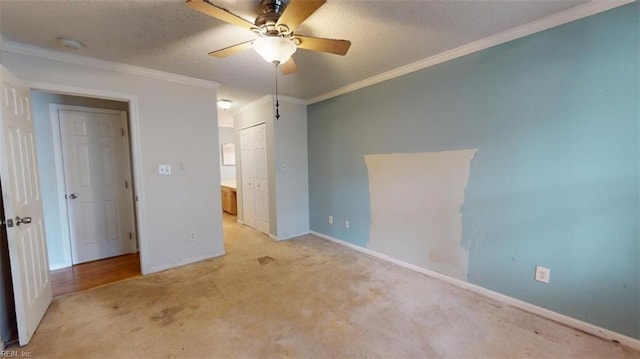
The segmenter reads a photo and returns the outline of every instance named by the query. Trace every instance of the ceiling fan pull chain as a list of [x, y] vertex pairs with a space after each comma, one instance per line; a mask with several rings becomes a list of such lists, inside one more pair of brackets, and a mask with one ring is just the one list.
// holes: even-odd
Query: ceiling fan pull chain
[[277, 121], [280, 118], [279, 109], [278, 89], [278, 62], [275, 62], [275, 79], [276, 99], [276, 112], [275, 117]]

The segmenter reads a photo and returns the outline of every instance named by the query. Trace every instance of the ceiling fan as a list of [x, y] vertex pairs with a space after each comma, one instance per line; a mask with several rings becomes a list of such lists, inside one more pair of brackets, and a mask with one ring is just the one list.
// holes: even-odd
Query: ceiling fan
[[238, 44], [218, 50], [210, 52], [209, 55], [219, 58], [223, 58], [248, 49], [253, 48], [267, 61], [274, 63], [279, 66], [285, 75], [297, 72], [297, 66], [291, 57], [297, 48], [340, 55], [346, 55], [352, 42], [345, 40], [328, 39], [299, 35], [294, 33], [297, 27], [326, 2], [326, 0], [289, 0], [287, 4], [286, 0], [261, 0], [260, 5], [261, 13], [252, 24], [247, 20], [211, 3], [210, 0], [186, 0], [187, 6], [202, 13], [234, 25], [240, 26], [253, 32], [260, 36], [256, 39]]

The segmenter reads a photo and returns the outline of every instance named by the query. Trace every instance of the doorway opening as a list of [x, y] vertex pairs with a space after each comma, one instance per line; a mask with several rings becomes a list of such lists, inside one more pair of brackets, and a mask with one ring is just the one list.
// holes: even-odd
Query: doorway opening
[[140, 261], [138, 253], [132, 253], [99, 260], [73, 265], [69, 267], [51, 271], [50, 272], [52, 287], [52, 294], [54, 297], [88, 289], [122, 280], [140, 275]]
[[[223, 223], [236, 222], [238, 211], [237, 198], [236, 163], [236, 149], [234, 128], [226, 126], [219, 126], [218, 131], [220, 150], [219, 159], [221, 187], [221, 204], [223, 215]], [[233, 122], [233, 118], [229, 114], [224, 114], [218, 111], [218, 117], [222, 116], [231, 117], [230, 122]]]
[[[0, 317], [0, 350], [4, 349], [6, 345], [16, 342], [18, 338], [18, 332], [16, 320], [15, 305], [13, 289], [13, 284], [9, 260], [8, 237], [7, 239], [6, 227], [2, 225], [0, 228]], [[3, 199], [0, 195], [0, 221], [5, 217]], [[2, 184], [0, 181], [0, 193], [2, 193]]]
[[90, 288], [141, 274], [132, 163], [129, 130], [130, 111], [128, 102], [65, 94], [47, 91], [31, 90], [31, 101], [36, 139], [50, 272], [53, 296], [60, 295]]

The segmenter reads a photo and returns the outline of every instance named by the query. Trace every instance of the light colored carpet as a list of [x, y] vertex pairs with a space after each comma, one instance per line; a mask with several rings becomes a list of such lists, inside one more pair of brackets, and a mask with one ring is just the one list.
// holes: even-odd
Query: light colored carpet
[[226, 256], [147, 276], [131, 279], [54, 299], [30, 345], [21, 349], [32, 353], [33, 357], [106, 358], [151, 357], [271, 358], [284, 357], [333, 358], [369, 357], [378, 358], [469, 358], [573, 357], [588, 358], [638, 358], [640, 353], [487, 299], [419, 274], [405, 270], [313, 236], [277, 243], [257, 232], [232, 222], [225, 217]]

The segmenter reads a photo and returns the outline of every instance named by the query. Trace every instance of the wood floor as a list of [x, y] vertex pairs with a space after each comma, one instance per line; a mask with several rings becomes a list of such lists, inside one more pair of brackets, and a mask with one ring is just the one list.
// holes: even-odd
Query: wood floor
[[96, 287], [105, 284], [140, 275], [140, 266], [139, 253], [134, 253], [81, 264], [66, 268], [50, 272], [53, 296], [57, 296]]

